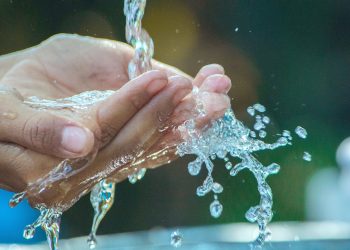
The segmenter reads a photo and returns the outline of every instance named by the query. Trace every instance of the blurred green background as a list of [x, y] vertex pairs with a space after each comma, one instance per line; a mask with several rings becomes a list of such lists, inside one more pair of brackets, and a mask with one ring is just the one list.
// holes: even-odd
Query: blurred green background
[[[143, 24], [154, 39], [156, 59], [175, 66], [193, 75], [205, 64], [218, 63], [224, 66], [233, 83], [230, 93], [233, 107], [238, 117], [251, 127], [253, 120], [246, 113], [246, 107], [259, 101], [267, 107], [273, 125], [267, 130], [273, 135], [285, 129], [293, 130], [298, 124], [308, 129], [309, 135], [307, 140], [295, 140], [292, 147], [258, 154], [263, 163], [279, 162], [282, 168], [279, 174], [269, 179], [274, 195], [274, 221], [305, 220], [305, 188], [310, 177], [321, 168], [335, 166], [335, 151], [340, 142], [350, 134], [349, 98], [350, 86], [350, 2], [343, 0], [296, 0], [290, 1], [262, 0], [149, 0]], [[220, 161], [214, 174], [216, 179], [223, 184], [225, 190], [220, 199], [224, 205], [224, 211], [220, 219], [213, 219], [209, 214], [209, 207], [212, 197], [197, 197], [194, 191], [204, 178], [205, 170], [201, 176], [194, 177], [187, 174], [186, 159], [181, 159], [169, 165], [148, 172], [142, 181], [134, 185], [126, 181], [117, 186], [116, 203], [102, 223], [99, 233], [104, 234], [150, 229], [156, 227], [191, 226], [237, 222], [245, 221], [244, 214], [249, 207], [258, 203], [259, 197], [254, 179], [249, 172], [242, 172], [236, 177], [230, 177]], [[33, 46], [57, 33], [75, 33], [124, 41], [124, 29], [123, 0], [0, 0], [0, 55]], [[93, 216], [88, 197], [84, 198], [63, 215], [61, 237], [70, 237], [88, 234]], [[0, 232], [8, 231], [21, 237], [21, 231], [11, 232], [11, 217], [0, 227]], [[309, 151], [313, 156], [313, 162], [302, 161], [302, 151]], [[5, 207], [7, 202], [3, 200], [0, 207]], [[267, 140], [275, 140], [275, 136], [269, 136]], [[4, 238], [0, 242], [8, 242], [10, 238]], [[11, 216], [17, 216], [15, 207]]]

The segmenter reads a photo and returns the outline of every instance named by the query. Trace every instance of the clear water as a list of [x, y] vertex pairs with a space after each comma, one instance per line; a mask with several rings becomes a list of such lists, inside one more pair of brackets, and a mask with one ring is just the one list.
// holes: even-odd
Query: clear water
[[308, 162], [312, 161], [312, 155], [308, 152], [304, 152], [303, 155], [303, 160], [308, 161]]
[[90, 234], [88, 238], [88, 244], [91, 249], [95, 248], [97, 243], [96, 238], [96, 233], [100, 223], [108, 211], [112, 206], [114, 201], [115, 193], [115, 183], [106, 179], [101, 181], [97, 184], [94, 187], [91, 191], [90, 198], [91, 203], [94, 210], [94, 215], [93, 222]]
[[177, 248], [182, 246], [183, 236], [179, 230], [175, 230], [177, 231], [172, 232], [171, 236], [170, 243], [173, 247]]
[[[255, 152], [265, 150], [273, 150], [279, 147], [291, 145], [292, 137], [290, 131], [284, 130], [281, 136], [273, 143], [267, 143], [261, 140], [267, 136], [266, 128], [270, 122], [269, 116], [264, 115], [266, 108], [258, 103], [247, 108], [248, 113], [255, 118], [254, 131], [248, 128], [236, 118], [232, 109], [228, 110], [222, 118], [212, 122], [211, 126], [203, 130], [197, 130], [195, 120], [188, 120], [178, 128], [182, 135], [184, 140], [177, 148], [177, 154], [181, 157], [185, 155], [195, 155], [196, 159], [188, 164], [188, 172], [195, 177], [204, 167], [207, 172], [207, 176], [195, 192], [199, 196], [204, 196], [212, 192], [214, 198], [209, 207], [210, 214], [217, 219], [223, 212], [223, 206], [220, 202], [218, 195], [224, 191], [223, 186], [215, 181], [212, 174], [215, 167], [212, 160], [217, 159], [222, 159], [230, 176], [235, 176], [242, 170], [247, 169], [256, 177], [260, 198], [259, 203], [248, 210], [245, 216], [248, 221], [257, 223], [259, 228], [259, 234], [254, 244], [261, 246], [271, 233], [266, 229], [273, 216], [272, 208], [273, 202], [271, 189], [267, 182], [267, 176], [278, 173], [280, 166], [276, 163], [272, 163], [266, 166], [253, 156]], [[135, 49], [134, 57], [129, 64], [129, 77], [133, 78], [146, 71], [151, 69], [151, 61], [153, 54], [153, 43], [147, 32], [143, 29], [141, 23], [147, 0], [125, 0], [124, 11], [126, 18], [126, 39]], [[123, 159], [117, 159], [111, 163], [112, 167], [108, 167], [104, 173], [100, 173], [88, 180], [98, 182], [92, 190], [90, 198], [94, 211], [94, 218], [92, 228], [88, 240], [90, 248], [94, 248], [96, 244], [96, 233], [100, 222], [113, 204], [115, 193], [115, 183], [105, 179], [112, 170], [131, 159], [127, 156]], [[81, 183], [77, 188], [81, 189], [81, 194], [70, 202], [63, 204], [59, 203], [49, 208], [42, 205], [36, 207], [41, 213], [38, 219], [32, 224], [25, 228], [24, 237], [29, 239], [34, 236], [35, 229], [40, 226], [46, 232], [49, 244], [51, 249], [57, 249], [57, 243], [59, 231], [59, 223], [62, 212], [69, 208], [83, 195], [87, 192], [86, 183]], [[63, 161], [46, 177], [31, 185], [22, 193], [15, 195], [9, 205], [14, 206], [27, 197], [40, 195], [54, 183], [59, 182], [85, 168], [95, 157], [96, 152], [82, 159], [71, 160], [67, 159]], [[36, 97], [28, 98], [25, 103], [30, 106], [38, 109], [68, 109], [85, 113], [88, 107], [109, 97], [115, 91], [88, 91], [72, 97], [55, 100], [47, 100]], [[182, 235], [176, 230], [171, 236], [171, 245], [175, 247], [182, 246]], [[129, 181], [134, 184], [143, 177], [146, 170], [141, 169], [129, 176]], [[298, 136], [304, 139], [308, 136], [306, 130], [298, 126], [295, 131]], [[201, 103], [197, 102], [198, 115], [204, 114]], [[199, 90], [195, 88], [193, 94], [195, 98]], [[233, 164], [232, 158], [239, 161], [239, 163]]]

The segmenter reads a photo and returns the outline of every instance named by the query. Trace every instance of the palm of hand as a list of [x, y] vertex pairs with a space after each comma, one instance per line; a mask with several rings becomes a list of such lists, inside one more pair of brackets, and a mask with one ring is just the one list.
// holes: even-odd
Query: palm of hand
[[[28, 58], [15, 65], [2, 79], [3, 83], [19, 90], [22, 96], [27, 97], [34, 95], [44, 98], [62, 98], [74, 95], [89, 90], [119, 89], [128, 81], [127, 64], [132, 54], [130, 49], [125, 45], [114, 42], [92, 40], [87, 38], [70, 37], [66, 38], [59, 37], [53, 38], [29, 52]], [[101, 171], [114, 158], [120, 159], [125, 156], [125, 148], [137, 148], [138, 144], [147, 144], [147, 147], [142, 147], [143, 154], [139, 154], [140, 150], [131, 157], [117, 168], [110, 172], [115, 181], [122, 181], [129, 174], [141, 167], [154, 167], [166, 163], [175, 158], [173, 147], [155, 161], [153, 156], [164, 149], [164, 145], [171, 143], [175, 145], [180, 139], [177, 134], [170, 130], [160, 133], [158, 124], [151, 123], [154, 128], [149, 135], [142, 139], [142, 143], [138, 142], [138, 133], [131, 135], [135, 130], [143, 134], [144, 128], [134, 124], [142, 122], [145, 114], [133, 117], [131, 125], [125, 126], [119, 131], [113, 131], [120, 133], [113, 139], [111, 133], [108, 140], [114, 140], [104, 148], [105, 143], [100, 143], [97, 157], [90, 166], [79, 173], [68, 178], [63, 178], [46, 188], [38, 197], [37, 193], [29, 194], [29, 199], [32, 205], [43, 203], [52, 206], [72, 204], [77, 196], [86, 193], [96, 182], [102, 178]], [[20, 163], [17, 167], [20, 176], [26, 176], [21, 184], [22, 188], [43, 178], [51, 172], [54, 165], [58, 165], [62, 159], [40, 154], [26, 149], [21, 155]], [[171, 111], [175, 110], [170, 118], [176, 126], [190, 116], [194, 105], [193, 97], [189, 96], [173, 107]], [[221, 105], [219, 99], [223, 97], [209, 89], [205, 89], [212, 94], [208, 99], [219, 101], [216, 109], [212, 107], [207, 108], [208, 113], [206, 122], [211, 119], [221, 115], [227, 106], [227, 100], [222, 100]], [[103, 130], [94, 119], [85, 120], [84, 117], [74, 117], [94, 131], [98, 138], [98, 130]], [[58, 111], [57, 115], [70, 116], [66, 111]], [[35, 166], [28, 165], [29, 159], [35, 159]], [[158, 118], [150, 115], [150, 121]], [[92, 113], [96, 112], [97, 105], [92, 109]], [[163, 103], [168, 98], [164, 94]], [[140, 158], [147, 160], [140, 162]], [[90, 182], [84, 182], [87, 178]], [[158, 100], [159, 105], [163, 102]]]

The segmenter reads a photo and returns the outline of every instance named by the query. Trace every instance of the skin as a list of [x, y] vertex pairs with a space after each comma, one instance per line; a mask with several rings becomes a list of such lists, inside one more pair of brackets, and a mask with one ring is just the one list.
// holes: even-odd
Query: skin
[[[122, 181], [130, 174], [142, 167], [151, 168], [163, 165], [177, 158], [175, 152], [176, 146], [183, 139], [176, 128], [186, 120], [195, 117], [195, 101], [191, 92], [194, 85], [200, 89], [199, 97], [207, 114], [196, 118], [197, 126], [202, 127], [209, 124], [211, 120], [220, 117], [230, 105], [227, 93], [231, 86], [230, 79], [225, 75], [222, 67], [218, 65], [209, 65], [202, 68], [194, 79], [174, 68], [153, 60], [153, 70], [145, 73], [133, 80], [129, 80], [127, 72], [128, 63], [133, 55], [132, 49], [127, 45], [118, 42], [74, 35], [56, 35], [35, 47], [0, 58], [0, 132], [0, 187], [16, 192], [27, 190], [27, 198], [32, 206], [42, 203], [49, 207], [58, 206], [67, 209], [86, 193], [100, 180], [107, 177], [116, 182]], [[106, 100], [95, 104], [85, 111], [73, 109], [45, 110], [34, 109], [23, 103], [24, 99], [30, 96], [36, 96], [47, 99], [65, 98], [90, 90], [106, 90], [108, 89], [118, 90]], [[90, 159], [89, 164], [83, 164], [77, 160], [70, 160], [73, 171], [63, 178], [59, 178], [52, 182], [46, 182], [44, 191], [39, 191], [42, 186], [36, 185], [52, 174], [58, 164], [65, 158], [75, 159], [79, 157]]]

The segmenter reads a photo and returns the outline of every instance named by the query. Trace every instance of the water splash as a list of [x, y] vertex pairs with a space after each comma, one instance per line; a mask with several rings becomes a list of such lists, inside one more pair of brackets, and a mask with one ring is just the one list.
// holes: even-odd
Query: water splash
[[302, 128], [304, 127], [298, 126], [297, 126], [295, 130], [295, 132], [300, 138], [305, 139], [306, 139], [308, 134], [306, 130], [307, 129]]
[[115, 183], [111, 181], [107, 180], [103, 180], [96, 184], [93, 188], [90, 195], [90, 199], [92, 206], [94, 210], [94, 215], [93, 222], [90, 234], [87, 241], [90, 249], [94, 249], [97, 243], [96, 238], [96, 233], [100, 223], [113, 204], [115, 195]]
[[[186, 122], [180, 129], [183, 134], [184, 142], [177, 146], [177, 152], [179, 156], [190, 155], [197, 155], [195, 161], [189, 163], [188, 167], [193, 173], [193, 169], [196, 169], [195, 173], [198, 173], [204, 165], [208, 174], [202, 185], [198, 187], [196, 192], [198, 196], [203, 196], [211, 192], [215, 193], [214, 200], [209, 206], [211, 215], [216, 218], [220, 216], [223, 209], [222, 204], [218, 201], [217, 196], [222, 190], [216, 188], [219, 184], [214, 181], [212, 174], [214, 169], [214, 165], [211, 159], [224, 159], [227, 163], [225, 165], [231, 176], [237, 175], [241, 170], [246, 169], [250, 170], [256, 178], [260, 195], [260, 203], [256, 206], [251, 207], [246, 213], [246, 217], [248, 221], [257, 223], [259, 227], [259, 234], [255, 242], [261, 245], [269, 235], [267, 228], [267, 224], [271, 221], [273, 215], [272, 208], [273, 202], [271, 189], [266, 180], [269, 175], [278, 173], [280, 166], [275, 163], [265, 166], [254, 157], [252, 153], [263, 150], [271, 150], [291, 144], [291, 137], [280, 136], [274, 143], [266, 143], [260, 140], [251, 137], [251, 130], [244, 126], [235, 116], [233, 110], [229, 109], [222, 118], [212, 122], [211, 126], [204, 130], [197, 130], [193, 119]], [[226, 159], [229, 157], [237, 158], [241, 161], [232, 167], [232, 163]], [[258, 106], [259, 112], [265, 110]]]
[[37, 220], [33, 223], [29, 225], [26, 226], [23, 233], [23, 237], [26, 239], [30, 239], [34, 237], [35, 231], [37, 227], [41, 227], [45, 232], [46, 233], [47, 241], [51, 250], [55, 250], [58, 249], [58, 245], [57, 247], [59, 236], [60, 224], [60, 220], [62, 213], [60, 210], [52, 208], [47, 208], [43, 205], [39, 205], [35, 208], [40, 211], [40, 215]]
[[304, 152], [303, 155], [303, 160], [308, 161], [308, 162], [312, 161], [312, 155], [310, 153], [306, 152]]
[[[126, 17], [126, 39], [130, 45], [132, 45], [134, 49], [134, 58], [129, 62], [128, 69], [129, 79], [132, 79], [147, 71], [152, 69], [151, 61], [154, 51], [153, 41], [148, 34], [142, 27], [142, 23], [141, 23], [144, 13], [146, 4], [146, 0], [125, 0], [124, 5], [124, 13]], [[112, 206], [114, 197], [115, 184], [109, 181], [103, 180], [95, 186], [91, 193], [91, 202], [94, 209], [94, 219], [92, 229], [88, 241], [90, 248], [95, 248], [96, 244], [96, 232], [100, 223]], [[134, 184], [143, 178], [146, 172], [146, 168], [141, 168], [128, 177], [130, 183]], [[110, 196], [105, 196], [106, 192]], [[108, 188], [104, 188], [107, 184]]]
[[170, 243], [173, 247], [177, 248], [182, 246], [183, 236], [179, 230], [177, 229], [176, 231], [172, 232], [171, 236]]

